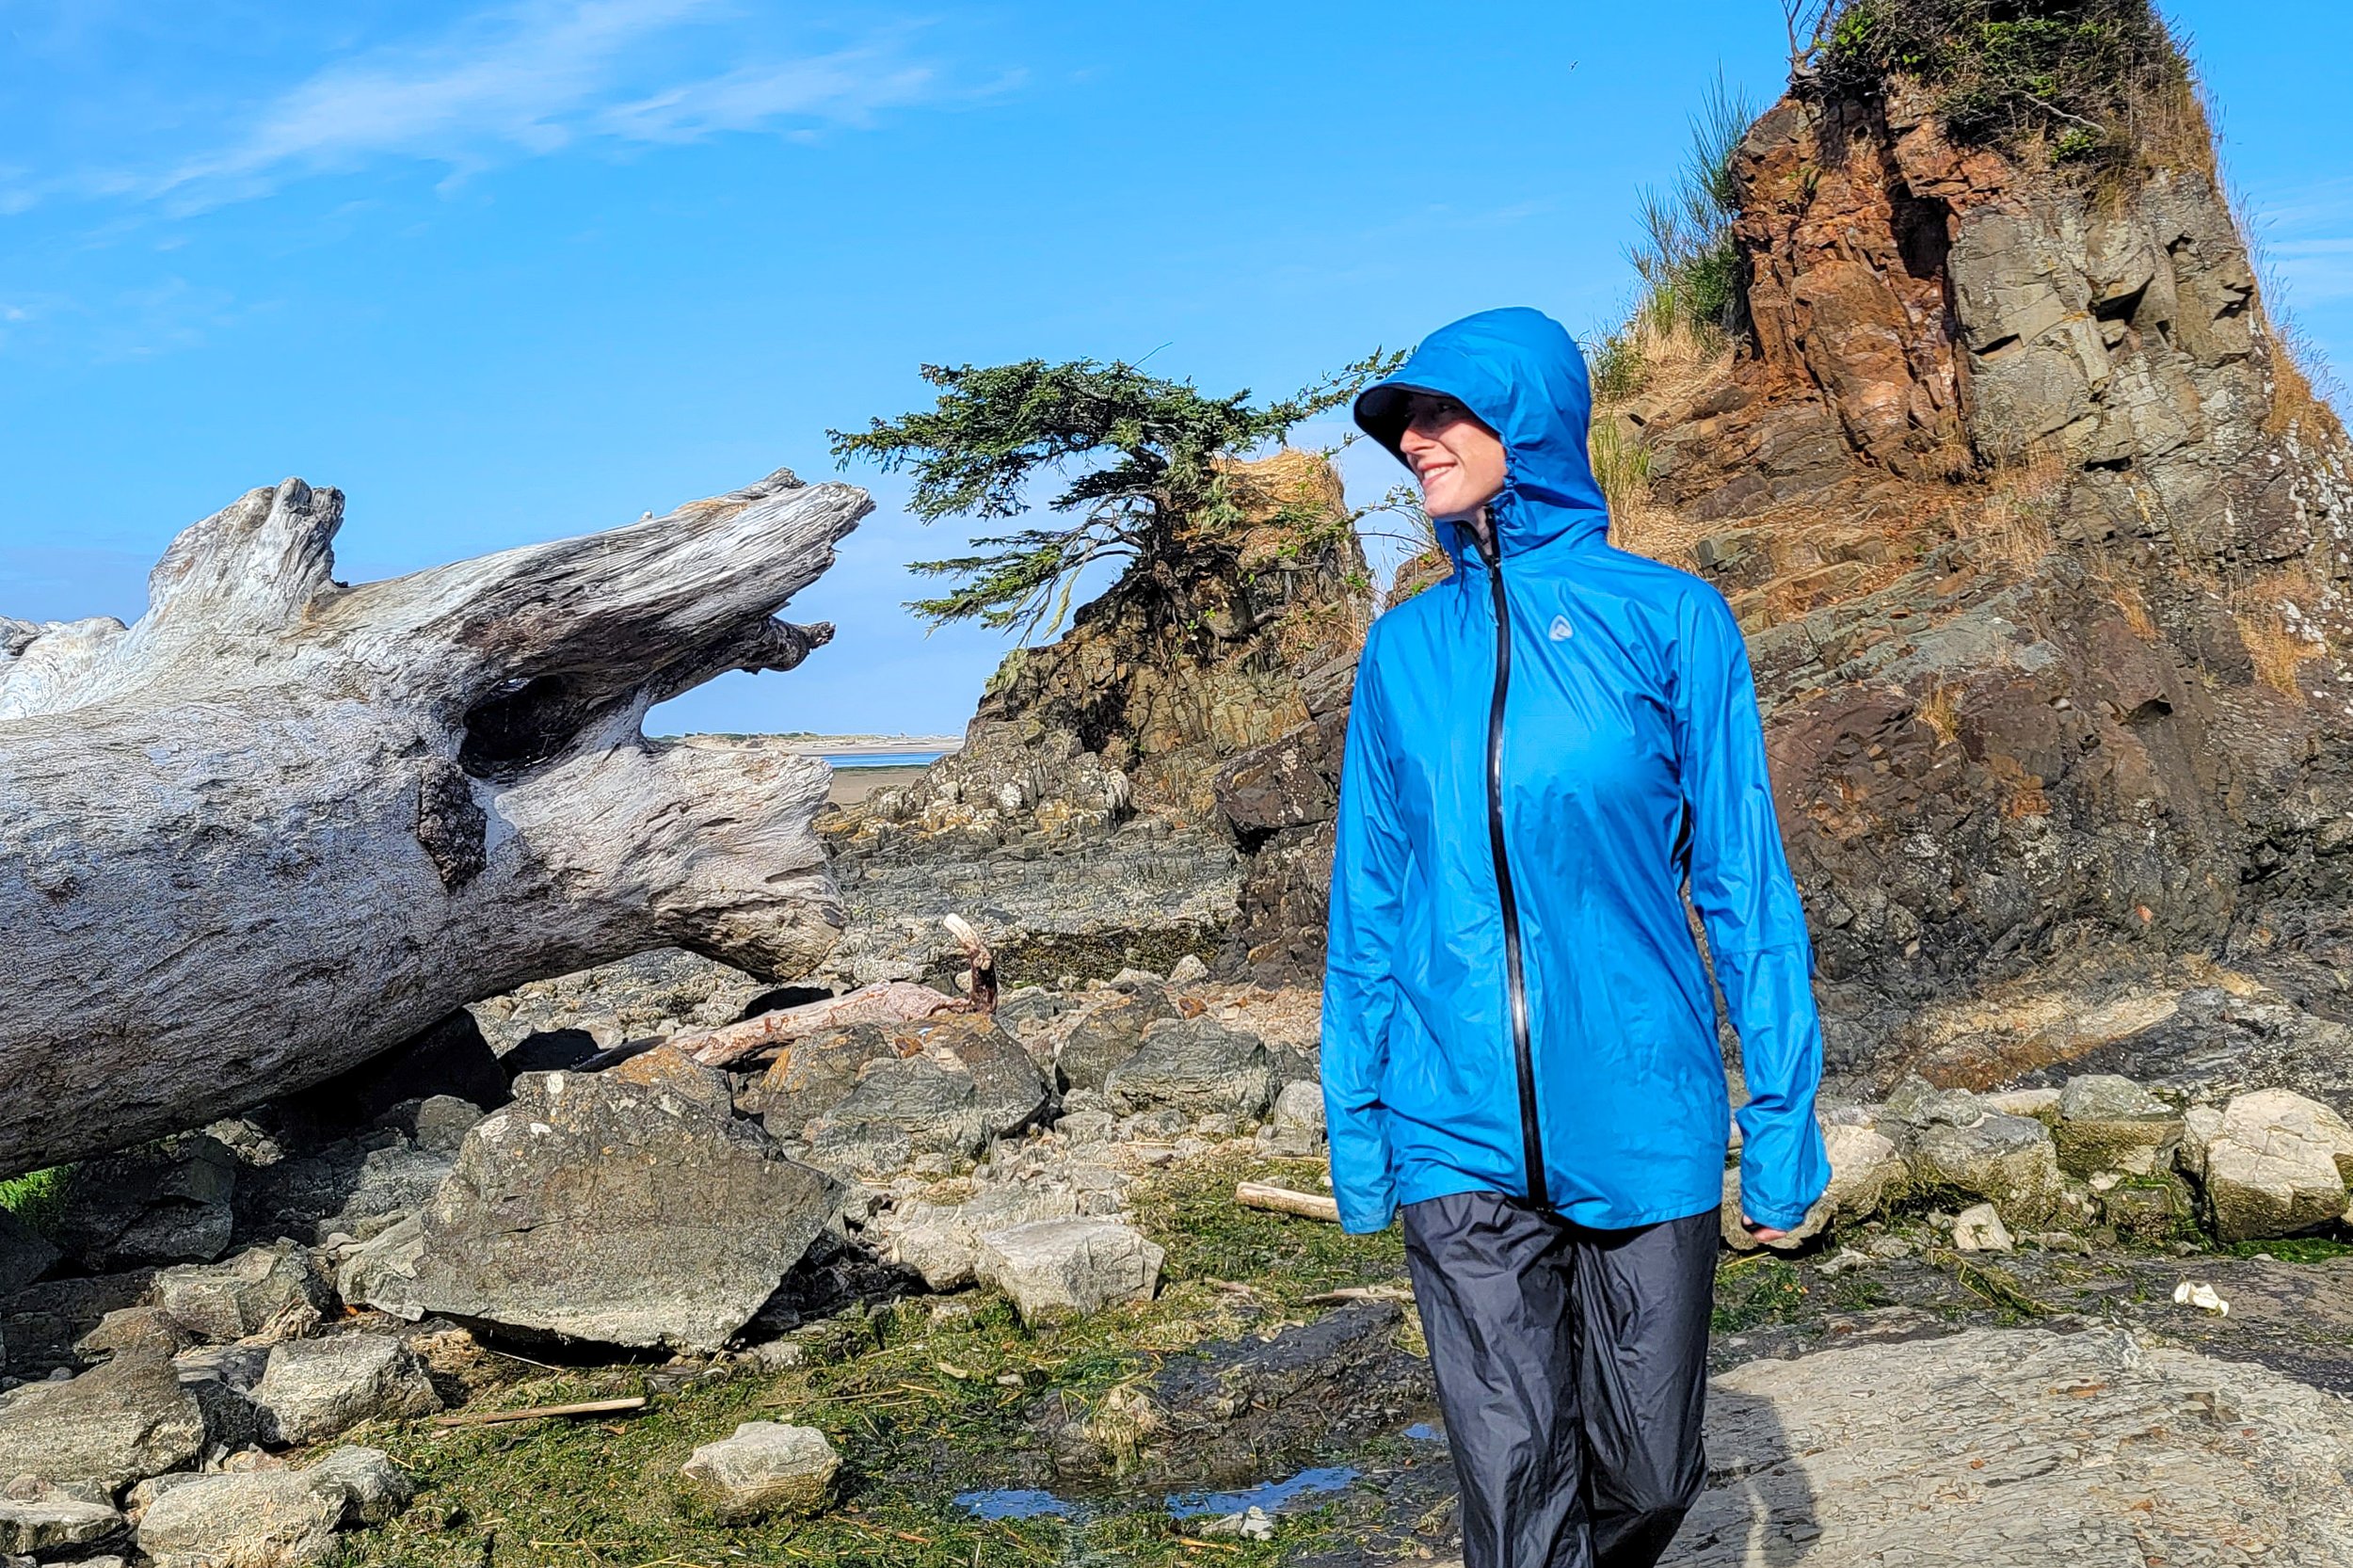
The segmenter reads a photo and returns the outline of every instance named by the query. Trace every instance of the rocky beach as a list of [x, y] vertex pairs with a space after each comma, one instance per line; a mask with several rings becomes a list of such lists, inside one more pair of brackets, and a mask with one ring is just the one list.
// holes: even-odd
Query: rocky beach
[[[0, 1563], [113, 1568], [716, 1568], [731, 1562], [906, 1565], [1458, 1563], [1454, 1482], [1398, 1235], [1346, 1236], [1333, 1221], [1318, 1058], [1323, 913], [1355, 655], [1375, 616], [1447, 570], [1427, 550], [1381, 594], [1330, 458], [1291, 449], [1218, 456], [1219, 516], [1185, 557], [1131, 572], [997, 671], [962, 738], [641, 735], [647, 708], [725, 669], [792, 669], [833, 633], [776, 619], [869, 503], [784, 472], [626, 530], [352, 588], [331, 578], [334, 491], [259, 489], [176, 542], [139, 624], [0, 622], [0, 766], [46, 784], [0, 797], [23, 984], [1, 1016]], [[2353, 1564], [2353, 447], [2269, 320], [2185, 65], [2158, 27], [2115, 98], [2117, 135], [2087, 152], [2062, 117], [1973, 132], [1949, 82], [1835, 34], [1725, 158], [1739, 331], [1633, 322], [1594, 355], [1617, 543], [1694, 570], [1725, 593], [1749, 640], [1826, 1018], [1828, 1191], [1788, 1238], [1760, 1248], [1739, 1224], [1737, 1144], [1727, 1163], [1704, 1493], [1665, 1561], [1694, 1566]], [[197, 848], [134, 878], [94, 846], [169, 834]], [[812, 755], [937, 757], [827, 776]], [[229, 764], [234, 725], [267, 739], [268, 769]], [[88, 975], [145, 989], [91, 1000]]]

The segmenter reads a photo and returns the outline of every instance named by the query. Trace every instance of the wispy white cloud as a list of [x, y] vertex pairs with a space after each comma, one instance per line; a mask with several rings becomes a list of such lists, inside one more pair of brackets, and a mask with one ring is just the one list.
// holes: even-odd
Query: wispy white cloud
[[878, 108], [919, 102], [934, 95], [938, 88], [937, 72], [927, 65], [900, 63], [879, 49], [858, 49], [801, 60], [739, 68], [710, 79], [676, 86], [604, 111], [594, 122], [600, 130], [626, 139], [658, 142], [686, 141], [723, 132], [757, 130], [784, 119], [818, 119], [854, 124], [866, 122]]
[[2290, 191], [2258, 194], [2255, 202], [2254, 235], [2268, 273], [2286, 290], [2290, 307], [2307, 307], [2353, 299], [2353, 178], [2301, 184]]
[[[865, 124], [878, 110], [933, 100], [950, 93], [937, 68], [907, 55], [903, 33], [875, 36], [851, 46], [802, 51], [744, 42], [740, 17], [719, 0], [517, 0], [471, 15], [433, 38], [373, 49], [331, 63], [226, 123], [221, 139], [159, 168], [89, 170], [40, 184], [0, 167], [0, 212], [60, 191], [198, 210], [266, 194], [291, 180], [402, 159], [439, 163], [457, 177], [588, 142], [675, 143], [724, 133]], [[708, 60], [715, 40], [741, 61], [714, 73]]]

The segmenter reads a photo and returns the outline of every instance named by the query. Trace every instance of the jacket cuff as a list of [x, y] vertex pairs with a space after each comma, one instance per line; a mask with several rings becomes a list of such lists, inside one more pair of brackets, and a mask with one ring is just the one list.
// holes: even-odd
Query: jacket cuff
[[1808, 1204], [1793, 1207], [1755, 1203], [1744, 1196], [1741, 1201], [1742, 1217], [1749, 1222], [1779, 1230], [1795, 1230], [1802, 1224], [1812, 1206]]

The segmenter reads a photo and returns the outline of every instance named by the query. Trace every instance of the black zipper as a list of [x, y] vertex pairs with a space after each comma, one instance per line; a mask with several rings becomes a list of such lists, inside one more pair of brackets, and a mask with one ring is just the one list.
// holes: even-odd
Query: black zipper
[[1511, 642], [1508, 600], [1500, 568], [1497, 520], [1491, 509], [1477, 545], [1490, 573], [1497, 632], [1496, 665], [1487, 732], [1486, 755], [1488, 829], [1503, 923], [1508, 1002], [1515, 1056], [1529, 1201], [1539, 1208], [1549, 1208], [1515, 893], [1509, 862], [1503, 808], [1502, 745], [1511, 667]]

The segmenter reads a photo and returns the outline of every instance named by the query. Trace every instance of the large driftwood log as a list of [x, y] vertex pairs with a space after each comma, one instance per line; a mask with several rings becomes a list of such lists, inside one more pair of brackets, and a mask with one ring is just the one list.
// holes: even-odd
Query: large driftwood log
[[756, 485], [612, 531], [349, 587], [330, 575], [343, 497], [293, 480], [253, 492], [175, 539], [152, 576], [150, 610], [132, 627], [105, 619], [45, 627], [0, 619], [0, 1176], [185, 1128], [326, 1078], [408, 1037], [455, 1007], [536, 978], [674, 943], [772, 977], [802, 971], [832, 946], [841, 917], [810, 822], [828, 790], [825, 765], [760, 744], [648, 743], [639, 725], [648, 706], [730, 669], [791, 669], [832, 631], [780, 622], [774, 613], [832, 564], [834, 545], [871, 506], [856, 488], [804, 485], [784, 471]]

